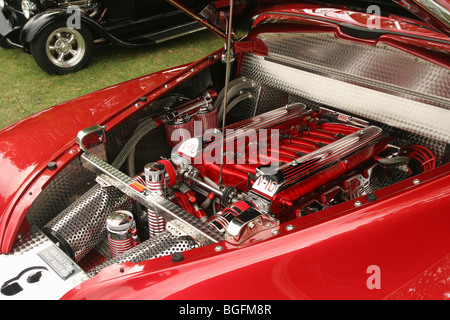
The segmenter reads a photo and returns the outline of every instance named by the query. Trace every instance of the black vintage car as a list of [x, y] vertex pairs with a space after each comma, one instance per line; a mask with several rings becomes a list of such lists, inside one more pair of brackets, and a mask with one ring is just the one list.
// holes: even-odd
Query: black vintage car
[[[202, 26], [164, 0], [11, 0], [0, 0], [0, 47], [20, 47], [26, 52], [31, 53], [38, 65], [45, 71], [51, 74], [65, 74], [77, 71], [87, 66], [93, 53], [94, 43], [104, 40], [116, 44], [129, 47], [135, 47], [152, 45], [171, 38], [200, 30]], [[202, 5], [205, 1], [186, 0], [186, 4], [194, 10], [196, 5]]]

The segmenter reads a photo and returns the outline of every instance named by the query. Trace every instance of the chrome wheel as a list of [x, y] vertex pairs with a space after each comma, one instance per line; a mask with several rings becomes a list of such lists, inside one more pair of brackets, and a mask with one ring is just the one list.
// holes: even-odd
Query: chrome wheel
[[49, 60], [55, 65], [62, 68], [68, 68], [76, 66], [84, 57], [86, 50], [86, 44], [84, 39], [80, 32], [75, 29], [64, 27], [63, 28], [59, 28], [52, 32], [47, 39], [46, 46], [46, 53]]

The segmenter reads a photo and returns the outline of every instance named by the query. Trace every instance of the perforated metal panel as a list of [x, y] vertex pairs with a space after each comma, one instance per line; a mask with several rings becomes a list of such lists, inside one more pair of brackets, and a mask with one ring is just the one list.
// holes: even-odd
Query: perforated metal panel
[[72, 203], [80, 197], [92, 187], [95, 183], [95, 179], [96, 175], [83, 167], [79, 161], [75, 160], [65, 168], [49, 183], [32, 204], [28, 212], [26, 217], [29, 224], [41, 228], [60, 213]]
[[131, 210], [131, 200], [121, 192], [113, 187], [103, 187], [96, 185], [46, 225], [44, 226], [43, 231], [57, 242], [60, 242], [70, 256], [78, 261], [83, 257], [102, 240], [106, 237], [106, 220], [109, 213], [122, 209]]
[[167, 231], [165, 231], [155, 236], [122, 254], [114, 258], [108, 260], [100, 265], [89, 271], [89, 276], [94, 276], [102, 269], [106, 267], [121, 263], [128, 262], [136, 263], [172, 254], [176, 252], [183, 252], [197, 247], [197, 245], [192, 238], [185, 236], [175, 236]]

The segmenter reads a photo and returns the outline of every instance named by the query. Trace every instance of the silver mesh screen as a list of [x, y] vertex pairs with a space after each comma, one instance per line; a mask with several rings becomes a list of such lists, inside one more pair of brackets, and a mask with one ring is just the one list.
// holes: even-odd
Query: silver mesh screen
[[90, 277], [94, 276], [104, 268], [113, 265], [126, 262], [138, 263], [147, 260], [173, 254], [173, 253], [186, 251], [197, 247], [196, 242], [191, 237], [185, 236], [176, 236], [167, 231], [165, 231], [143, 242], [137, 246], [112, 259], [106, 261], [89, 271], [89, 275]]
[[70, 256], [77, 261], [82, 258], [103, 239], [106, 237], [106, 221], [108, 214], [114, 211], [122, 209], [131, 210], [132, 201], [121, 192], [114, 187], [103, 187], [96, 185], [63, 211], [46, 225], [44, 226], [43, 231], [54, 240], [60, 243]]
[[74, 160], [67, 166], [49, 183], [32, 204], [28, 212], [26, 217], [29, 224], [41, 228], [60, 213], [72, 203], [80, 197], [96, 184], [95, 180], [96, 175], [83, 167], [82, 166], [80, 161]]

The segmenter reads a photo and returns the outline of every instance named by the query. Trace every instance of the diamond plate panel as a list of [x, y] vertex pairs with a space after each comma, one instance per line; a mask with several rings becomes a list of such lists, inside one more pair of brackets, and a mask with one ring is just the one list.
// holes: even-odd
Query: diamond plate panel
[[242, 68], [243, 75], [256, 81], [286, 92], [297, 95], [324, 105], [371, 120], [379, 121], [400, 129], [419, 134], [429, 138], [449, 143], [450, 139], [450, 114], [448, 110], [386, 93], [315, 74], [310, 72], [276, 63], [254, 55], [247, 55]]
[[450, 110], [450, 74], [449, 70], [385, 44], [379, 43], [375, 46], [337, 38], [331, 33], [283, 33], [279, 34], [266, 33], [259, 36], [269, 48], [269, 58], [281, 59], [288, 63], [296, 64], [304, 69], [354, 83], [386, 89], [390, 87], [399, 95], [433, 104]]

